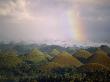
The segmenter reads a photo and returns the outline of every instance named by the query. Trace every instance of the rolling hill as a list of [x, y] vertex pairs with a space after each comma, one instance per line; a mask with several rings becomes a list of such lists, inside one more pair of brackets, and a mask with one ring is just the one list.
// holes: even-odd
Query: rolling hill
[[53, 58], [52, 61], [53, 62], [66, 66], [73, 66], [78, 67], [82, 65], [82, 64], [78, 59], [74, 57], [70, 54], [66, 52], [63, 52]]
[[97, 52], [92, 55], [92, 56], [88, 58], [87, 63], [98, 63], [104, 65], [105, 65], [105, 66], [110, 68], [110, 57], [107, 55], [108, 54], [100, 50], [97, 51]]
[[74, 56], [80, 60], [81, 62], [85, 63], [88, 57], [89, 58], [92, 54], [91, 53], [85, 50], [81, 49], [79, 50], [74, 54], [72, 55]]
[[26, 59], [27, 61], [31, 61], [35, 63], [47, 62], [46, 61], [48, 60], [45, 54], [39, 50], [37, 49], [33, 49], [31, 52], [26, 55]]

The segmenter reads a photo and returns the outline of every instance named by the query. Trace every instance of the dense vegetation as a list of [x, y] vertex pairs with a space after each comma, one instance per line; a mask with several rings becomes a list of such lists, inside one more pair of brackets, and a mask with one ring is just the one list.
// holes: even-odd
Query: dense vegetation
[[110, 54], [110, 49], [108, 46], [102, 45], [101, 47], [93, 48], [95, 47], [83, 48], [85, 49], [73, 47], [68, 48], [52, 45], [38, 45], [30, 44], [32, 45], [22, 44], [15, 44], [9, 43], [11, 44], [6, 44], [0, 43], [0, 82], [110, 82]]

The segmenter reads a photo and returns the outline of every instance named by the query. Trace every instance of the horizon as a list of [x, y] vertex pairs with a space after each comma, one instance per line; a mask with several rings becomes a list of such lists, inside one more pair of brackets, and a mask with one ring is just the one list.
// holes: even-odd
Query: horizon
[[0, 41], [0, 44], [13, 44], [11, 45], [15, 44], [14, 45], [18, 44], [22, 45], [20, 44], [25, 45], [29, 45], [33, 44], [41, 46], [43, 45], [47, 45], [52, 46], [52, 45], [64, 47], [99, 47], [103, 45], [110, 47], [110, 44], [109, 43], [99, 42], [88, 42], [90, 41], [86, 42], [80, 42], [66, 41], [56, 41], [50, 42], [52, 41], [48, 42], [50, 41], [44, 41], [40, 42], [42, 41], [38, 42], [34, 42], [30, 41], [32, 42], [27, 41], [26, 43], [26, 41], [22, 41], [18, 42], [12, 41], [8, 42], [10, 41], [6, 42], [8, 41]]

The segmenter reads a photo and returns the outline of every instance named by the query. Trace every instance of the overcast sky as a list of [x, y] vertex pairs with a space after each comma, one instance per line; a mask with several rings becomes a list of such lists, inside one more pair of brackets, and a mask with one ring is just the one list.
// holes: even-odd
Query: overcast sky
[[[74, 40], [72, 41], [78, 40], [82, 41], [81, 37], [86, 37], [85, 41], [108, 42], [110, 42], [110, 0], [0, 0], [0, 41], [35, 41], [33, 42], [48, 40], [52, 41], [57, 40], [63, 41]], [[69, 21], [79, 24], [80, 25], [70, 25]], [[75, 29], [79, 28], [81, 33], [77, 33], [76, 34]], [[74, 15], [73, 17], [68, 15], [68, 12], [72, 12]], [[73, 27], [72, 28], [72, 29], [69, 28]]]

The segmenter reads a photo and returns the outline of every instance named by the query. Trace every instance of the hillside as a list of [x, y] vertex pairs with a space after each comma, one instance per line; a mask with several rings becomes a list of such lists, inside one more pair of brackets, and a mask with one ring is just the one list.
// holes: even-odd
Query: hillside
[[103, 45], [99, 48], [104, 51], [110, 56], [110, 47], [106, 46], [107, 45]]
[[86, 59], [92, 55], [91, 53], [85, 50], [81, 49], [82, 50], [78, 50], [74, 55], [75, 57], [80, 58], [85, 58]]
[[50, 52], [50, 56], [54, 57], [59, 54], [60, 54], [60, 51], [56, 49], [54, 49]]
[[78, 71], [85, 72], [90, 72], [103, 71], [110, 71], [110, 69], [105, 66], [101, 64], [95, 63], [89, 63], [91, 64], [87, 64], [80, 66], [82, 67], [77, 68], [80, 70]]
[[73, 66], [78, 67], [82, 65], [82, 63], [77, 59], [70, 54], [66, 52], [63, 52], [58, 55], [54, 57], [56, 58], [53, 58], [52, 62], [53, 62], [66, 66]]
[[45, 54], [39, 50], [37, 49], [33, 49], [31, 52], [26, 55], [26, 59], [27, 61], [31, 61], [35, 63], [46, 62], [47, 60], [47, 58]]
[[97, 51], [97, 52], [92, 55], [92, 56], [88, 58], [88, 63], [98, 63], [106, 66], [110, 68], [110, 57], [107, 55], [108, 54], [100, 50]]
[[85, 63], [88, 57], [89, 58], [92, 54], [91, 53], [85, 50], [81, 49], [77, 51], [76, 52], [76, 53], [72, 55], [74, 56], [80, 60], [81, 62]]

